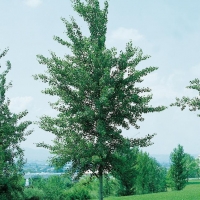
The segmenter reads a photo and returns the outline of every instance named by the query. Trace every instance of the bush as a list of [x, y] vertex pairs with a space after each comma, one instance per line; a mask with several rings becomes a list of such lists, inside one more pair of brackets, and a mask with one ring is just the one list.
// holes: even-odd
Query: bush
[[84, 200], [91, 199], [91, 197], [89, 193], [89, 190], [83, 185], [78, 183], [71, 188], [63, 193], [63, 199], [70, 200]]
[[43, 190], [36, 188], [25, 188], [24, 193], [25, 200], [43, 200], [45, 198], [45, 194]]
[[[41, 177], [36, 177], [32, 178], [31, 183], [31, 187], [38, 190], [43, 192], [44, 196], [40, 197], [39, 199], [43, 198], [46, 200], [60, 200], [62, 194], [67, 188], [72, 186], [72, 183], [69, 177], [59, 176], [51, 176], [46, 179]], [[31, 192], [33, 192], [34, 195], [34, 193], [33, 188]], [[28, 198], [35, 196], [33, 195]], [[36, 192], [35, 194], [37, 194]], [[37, 195], [36, 196], [37, 198]]]

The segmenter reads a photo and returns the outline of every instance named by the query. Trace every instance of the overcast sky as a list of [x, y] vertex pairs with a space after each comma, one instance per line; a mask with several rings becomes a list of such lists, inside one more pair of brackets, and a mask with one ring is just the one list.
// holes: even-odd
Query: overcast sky
[[[152, 90], [153, 98], [151, 105], [163, 105], [168, 106], [175, 101], [175, 97], [189, 96], [193, 97], [199, 94], [197, 92], [184, 88], [189, 85], [189, 81], [200, 77], [200, 1], [196, 0], [191, 1], [187, 0], [181, 1], [167, 0], [149, 0], [145, 1], [135, 0], [109, 0], [109, 6], [107, 40], [107, 48], [116, 47], [119, 51], [124, 49], [126, 43], [132, 39], [134, 46], [141, 47], [144, 53], [152, 56], [137, 67], [157, 66], [158, 70], [145, 77], [142, 86], [149, 86]], [[40, 91], [46, 87], [42, 82], [33, 80], [32, 75], [46, 71], [46, 66], [39, 64], [36, 58], [37, 53], [49, 57], [49, 50], [56, 52], [59, 57], [69, 53], [69, 50], [53, 40], [54, 35], [67, 39], [65, 32], [65, 27], [60, 18], [63, 17], [69, 19], [73, 15], [85, 35], [89, 35], [87, 24], [73, 11], [70, 0], [0, 0], [0, 48], [2, 52], [7, 46], [10, 49], [7, 55], [0, 62], [2, 66], [1, 71], [5, 69], [5, 61], [9, 59], [13, 67], [7, 77], [8, 81], [12, 80], [14, 86], [8, 91], [7, 96], [11, 99], [11, 103], [10, 107], [13, 112], [19, 112], [26, 109], [30, 112], [25, 119], [36, 120], [44, 114], [51, 115], [56, 115], [47, 103], [55, 100], [51, 97], [43, 94]], [[160, 113], [153, 113], [144, 115], [145, 121], [140, 124], [141, 128], [138, 130], [132, 128], [122, 131], [124, 135], [130, 137], [142, 137], [147, 134], [158, 133], [153, 140], [154, 144], [150, 147], [143, 149], [151, 154], [169, 154], [179, 144], [184, 146], [185, 152], [193, 154], [200, 154], [200, 118], [196, 117], [198, 112], [181, 111], [178, 107], [168, 107], [168, 109]], [[26, 141], [22, 143], [22, 147], [36, 148], [35, 143], [44, 141], [48, 144], [53, 139], [52, 135], [32, 125], [35, 131]], [[100, 1], [102, 6], [104, 1]]]

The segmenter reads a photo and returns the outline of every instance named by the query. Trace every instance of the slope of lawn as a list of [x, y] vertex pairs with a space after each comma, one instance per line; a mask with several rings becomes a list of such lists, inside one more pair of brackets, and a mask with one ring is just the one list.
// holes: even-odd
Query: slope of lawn
[[200, 200], [200, 180], [191, 180], [185, 188], [181, 191], [174, 191], [158, 193], [148, 194], [142, 195], [138, 195], [122, 197], [113, 197], [105, 198], [105, 200]]

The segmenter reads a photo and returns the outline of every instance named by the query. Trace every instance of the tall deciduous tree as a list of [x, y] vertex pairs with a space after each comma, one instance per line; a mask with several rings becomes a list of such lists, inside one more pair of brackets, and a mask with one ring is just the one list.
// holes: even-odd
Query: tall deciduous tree
[[[176, 98], [176, 102], [171, 104], [171, 106], [177, 106], [181, 108], [181, 110], [184, 110], [187, 106], [191, 112], [192, 111], [200, 110], [200, 96], [196, 96], [198, 97], [191, 98], [183, 96], [182, 98]], [[191, 81], [190, 80], [190, 85], [185, 88], [197, 90], [199, 94], [200, 95], [200, 80], [196, 78], [197, 79], [195, 79]], [[199, 113], [197, 116], [200, 117]]]
[[187, 182], [187, 172], [186, 159], [186, 155], [184, 152], [183, 146], [179, 145], [178, 146], [178, 147], [174, 149], [172, 153], [170, 155], [171, 165], [169, 171], [169, 176], [171, 180], [171, 188], [175, 190], [182, 190], [185, 186]]
[[[9, 61], [7, 61], [7, 68], [4, 72], [0, 74], [0, 199], [5, 200], [15, 199], [19, 199], [22, 192], [23, 187], [20, 183], [23, 173], [23, 166], [24, 162], [23, 157], [23, 151], [20, 147], [20, 142], [25, 140], [25, 136], [30, 134], [31, 131], [24, 132], [31, 123], [30, 121], [18, 122], [27, 114], [27, 110], [18, 114], [10, 113], [9, 106], [10, 100], [5, 98], [5, 94], [7, 89], [11, 86], [11, 82], [6, 86], [6, 76], [10, 69], [11, 69], [11, 65]], [[7, 54], [7, 49], [0, 54], [0, 59]]]
[[126, 129], [131, 125], [136, 128], [140, 128], [136, 122], [144, 120], [141, 114], [152, 112], [160, 112], [166, 108], [163, 106], [153, 107], [149, 105], [152, 95], [147, 93], [151, 91], [148, 87], [144, 88], [137, 87], [136, 84], [142, 82], [142, 77], [156, 70], [156, 67], [148, 67], [141, 70], [135, 68], [140, 62], [149, 58], [149, 56], [144, 56], [141, 49], [133, 47], [130, 41], [126, 46], [126, 50], [117, 56], [117, 52], [115, 48], [107, 49], [105, 44], [107, 28], [108, 2], [105, 1], [103, 10], [101, 9], [98, 0], [88, 0], [84, 3], [79, 0], [73, 0], [73, 7], [89, 26], [90, 36], [88, 37], [83, 36], [80, 28], [73, 18], [69, 21], [62, 19], [66, 27], [66, 33], [71, 41], [65, 41], [59, 37], [54, 38], [59, 43], [70, 48], [72, 53], [71, 55], [67, 55], [62, 59], [57, 57], [55, 53], [51, 52], [51, 58], [47, 58], [41, 55], [38, 55], [39, 64], [47, 65], [47, 73], [35, 75], [35, 79], [40, 79], [44, 82], [49, 84], [50, 87], [44, 90], [43, 93], [60, 97], [56, 103], [51, 103], [51, 107], [59, 111], [58, 117], [43, 116], [39, 124], [41, 128], [56, 135], [53, 146], [42, 143], [38, 145], [50, 149], [51, 153], [55, 155], [51, 160], [52, 164], [60, 167], [66, 164], [66, 162], [72, 161], [72, 169], [78, 173], [78, 177], [88, 170], [98, 177], [100, 182], [100, 199], [103, 199], [102, 186], [102, 178], [104, 173], [112, 170], [112, 162], [116, 152], [122, 149], [127, 143], [131, 146], [147, 146], [151, 144], [151, 138], [155, 135], [148, 135], [144, 138], [132, 139], [123, 138], [120, 126]]

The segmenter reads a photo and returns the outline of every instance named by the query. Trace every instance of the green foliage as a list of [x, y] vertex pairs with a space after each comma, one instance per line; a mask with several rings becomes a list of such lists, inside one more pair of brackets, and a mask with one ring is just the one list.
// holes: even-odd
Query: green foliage
[[72, 186], [72, 182], [69, 177], [55, 176], [51, 176], [46, 179], [40, 177], [36, 177], [32, 179], [31, 184], [31, 186], [34, 190], [32, 192], [34, 195], [34, 191], [35, 189], [44, 193], [41, 194], [44, 194], [44, 199], [53, 200], [57, 200], [61, 199], [63, 191], [64, 192], [68, 187], [68, 189]]
[[147, 153], [143, 153], [141, 150], [138, 154], [137, 159], [137, 163], [136, 168], [137, 172], [136, 183], [136, 194], [142, 194], [151, 193], [162, 192], [166, 191], [166, 169], [161, 166], [155, 159], [150, 157]]
[[65, 192], [63, 194], [64, 199], [69, 200], [84, 200], [91, 199], [91, 197], [89, 191], [86, 186], [85, 186], [82, 184], [78, 183], [76, 184], [71, 188]]
[[118, 195], [123, 195], [124, 196], [136, 194], [152, 193], [166, 191], [166, 169], [161, 166], [155, 159], [150, 157], [147, 153], [144, 153], [137, 148], [130, 149], [129, 147], [126, 152], [125, 154], [118, 154], [118, 156], [122, 159], [116, 159], [121, 161], [114, 166], [112, 173], [119, 181], [120, 185], [118, 192]]
[[118, 191], [118, 194], [123, 196], [132, 195], [136, 193], [135, 188], [137, 173], [136, 167], [137, 161], [138, 152], [138, 148], [131, 148], [133, 149], [128, 148], [125, 153], [125, 149], [120, 153], [116, 153], [117, 158], [115, 163], [113, 165], [112, 173], [114, 177], [118, 179], [120, 183], [120, 187]]
[[198, 158], [194, 161], [196, 161], [196, 171], [195, 169], [196, 173], [196, 177], [199, 178], [200, 178], [200, 159]]
[[115, 196], [119, 194], [119, 191], [120, 185], [118, 180], [112, 176], [108, 174], [107, 175], [106, 174], [104, 178], [103, 195], [104, 197], [111, 196]]
[[[25, 140], [25, 136], [30, 135], [31, 131], [24, 132], [31, 123], [30, 121], [19, 122], [23, 117], [27, 115], [27, 111], [22, 112], [18, 114], [11, 113], [9, 109], [10, 100], [5, 98], [5, 94], [7, 90], [12, 84], [10, 83], [6, 86], [6, 76], [11, 68], [11, 63], [7, 60], [7, 69], [0, 74], [0, 199], [4, 200], [9, 199], [7, 200], [14, 199], [22, 199], [23, 184], [22, 186], [21, 181], [23, 178], [23, 167], [24, 163], [23, 156], [23, 151], [20, 147], [20, 143]], [[5, 50], [0, 56], [0, 58], [6, 55], [8, 50]]]
[[[24, 193], [25, 199], [29, 200], [35, 198], [35, 199], [44, 200], [49, 200], [53, 199], [57, 200], [78, 199], [97, 199], [98, 197], [98, 193], [97, 191], [99, 187], [99, 182], [97, 178], [95, 177], [85, 176], [81, 177], [79, 181], [78, 182], [74, 182], [69, 178], [71, 177], [56, 176], [52, 176], [46, 179], [38, 176], [31, 179], [30, 180], [30, 186], [29, 188], [25, 188]], [[109, 175], [108, 175], [104, 177], [104, 196], [116, 196], [119, 189], [119, 184], [117, 180], [113, 177]]]
[[77, 178], [81, 177], [87, 170], [91, 170], [94, 175], [99, 177], [100, 185], [100, 199], [102, 199], [102, 177], [105, 172], [110, 172], [116, 159], [115, 154], [126, 146], [147, 146], [151, 144], [151, 140], [154, 135], [148, 135], [144, 138], [132, 139], [122, 137], [122, 128], [129, 129], [130, 125], [136, 128], [140, 128], [137, 123], [144, 120], [141, 114], [162, 111], [166, 108], [163, 106], [153, 107], [149, 105], [152, 96], [148, 87], [137, 87], [136, 84], [143, 82], [142, 78], [157, 69], [157, 67], [148, 67], [141, 70], [135, 69], [140, 62], [149, 58], [149, 56], [143, 54], [141, 49], [133, 47], [132, 42], [127, 43], [125, 51], [120, 51], [119, 57], [115, 48], [107, 49], [105, 44], [107, 28], [108, 2], [105, 1], [103, 9], [100, 9], [99, 0], [86, 0], [85, 4], [78, 0], [72, 0], [74, 9], [84, 20], [88, 25], [90, 33], [89, 37], [83, 36], [79, 26], [73, 18], [69, 21], [62, 19], [66, 27], [66, 33], [70, 41], [65, 41], [58, 37], [53, 37], [57, 42], [70, 48], [72, 55], [67, 55], [62, 59], [57, 57], [55, 53], [51, 52], [51, 58], [47, 58], [41, 55], [37, 55], [39, 63], [47, 66], [47, 72], [43, 74], [34, 75], [34, 79], [39, 79], [48, 84], [50, 88], [46, 88], [43, 93], [58, 97], [58, 102], [49, 104], [60, 113], [55, 117], [43, 116], [38, 124], [44, 130], [53, 133], [56, 137], [53, 145], [48, 145], [41, 143], [38, 145], [49, 149], [53, 156], [50, 162], [59, 168], [66, 164], [67, 162], [72, 161], [72, 173], [78, 172]]
[[[180, 100], [180, 98], [176, 98], [176, 102], [171, 104], [171, 106], [177, 106], [181, 108], [181, 110], [184, 110], [187, 106], [191, 112], [192, 111], [200, 110], [200, 98], [198, 97], [191, 98], [183, 96]], [[190, 86], [188, 86], [185, 88], [197, 90], [200, 96], [200, 80], [196, 78], [197, 79], [195, 79], [191, 81], [190, 82]], [[197, 116], [199, 116], [200, 117], [199, 113]]]
[[199, 169], [200, 167], [196, 159], [192, 156], [186, 153], [185, 152], [186, 166], [187, 176], [187, 180], [190, 178], [197, 178], [198, 176]]
[[45, 198], [45, 193], [42, 189], [34, 188], [25, 188], [24, 191], [24, 196], [25, 200], [41, 200]]
[[[120, 186], [119, 181], [110, 174], [105, 174], [103, 181], [104, 182], [103, 189], [103, 195], [104, 197], [111, 196], [117, 196]], [[86, 185], [92, 199], [97, 199], [99, 195], [98, 192], [99, 184], [99, 180], [95, 177], [91, 177], [87, 176], [83, 178], [85, 179], [80, 178], [82, 179], [78, 182], [80, 182], [84, 185]]]
[[170, 154], [171, 164], [169, 171], [168, 170], [169, 175], [168, 175], [171, 181], [170, 182], [170, 187], [174, 190], [181, 190], [186, 186], [187, 180], [187, 172], [186, 159], [186, 155], [182, 146], [180, 145], [178, 145], [178, 147], [174, 149], [172, 153]]

